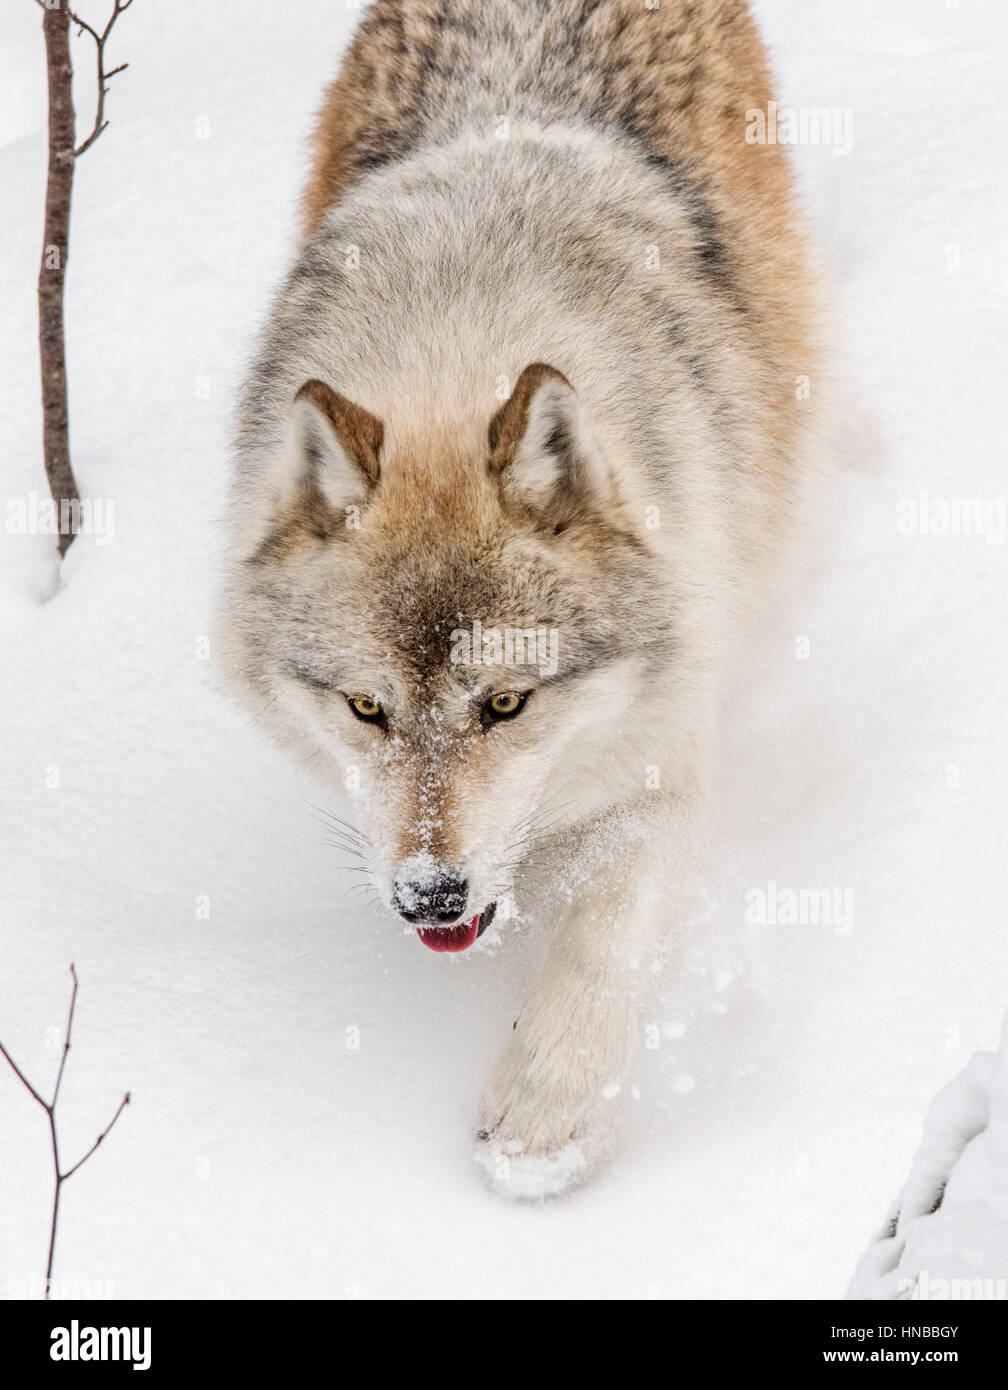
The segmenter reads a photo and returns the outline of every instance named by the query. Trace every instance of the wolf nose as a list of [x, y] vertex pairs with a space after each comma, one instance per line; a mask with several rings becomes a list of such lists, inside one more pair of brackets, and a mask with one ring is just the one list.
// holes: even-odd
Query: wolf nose
[[448, 874], [439, 874], [433, 878], [396, 883], [392, 904], [407, 922], [434, 922], [445, 923], [454, 922], [465, 910], [468, 897], [468, 882]]

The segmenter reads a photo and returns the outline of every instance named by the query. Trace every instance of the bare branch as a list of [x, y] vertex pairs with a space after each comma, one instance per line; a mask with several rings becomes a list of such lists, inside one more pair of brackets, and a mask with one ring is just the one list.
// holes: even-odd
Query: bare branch
[[54, 1089], [52, 1104], [50, 1108], [54, 1110], [57, 1102], [68, 1053], [70, 1049], [73, 1020], [78, 988], [78, 982], [74, 964], [71, 962], [70, 969], [73, 983], [66, 1028], [63, 1051]]
[[101, 44], [102, 38], [91, 25], [70, 11], [69, 14], [71, 22], [77, 25], [79, 37], [81, 33], [86, 32], [90, 34], [97, 44]]
[[130, 1102], [130, 1092], [126, 1093], [110, 1122], [83, 1156], [67, 1170], [61, 1169], [55, 1112], [70, 1047], [78, 990], [78, 977], [72, 963], [70, 969], [73, 983], [64, 1038], [64, 1044], [51, 1102], [47, 1102], [30, 1082], [0, 1042], [0, 1052], [29, 1093], [47, 1114], [54, 1174], [54, 1184], [47, 1263], [45, 1299], [49, 1299], [51, 1295], [52, 1275], [61, 1192], [64, 1182], [84, 1165], [100, 1146], [111, 1131], [125, 1108]]
[[[35, 0], [42, 12], [48, 94], [48, 148], [44, 227], [38, 281], [39, 331], [44, 465], [50, 492], [59, 516], [57, 551], [62, 559], [78, 532], [80, 494], [71, 463], [64, 316], [65, 276], [69, 253], [71, 200], [76, 160], [98, 139], [107, 126], [105, 104], [111, 79], [126, 69], [126, 63], [106, 68], [106, 45], [116, 21], [133, 0], [112, 0], [112, 10], [101, 32], [69, 7], [75, 0]], [[94, 125], [86, 139], [77, 144], [73, 93], [73, 72], [71, 32], [75, 25], [78, 37], [88, 34], [95, 44], [97, 89]]]
[[91, 1157], [107, 1136], [126, 1107], [130, 1102], [130, 1093], [127, 1092], [110, 1122], [97, 1138], [95, 1142], [80, 1160], [62, 1174], [62, 1181], [66, 1180], [76, 1172]]
[[48, 96], [47, 145], [48, 149], [43, 236], [38, 281], [39, 340], [42, 398], [43, 452], [46, 475], [53, 501], [60, 514], [58, 549], [61, 558], [72, 543], [78, 526], [72, 510], [80, 495], [71, 464], [64, 322], [64, 295], [70, 236], [70, 211], [74, 174], [75, 118], [73, 92], [70, 16], [66, 8], [42, 5]]
[[94, 126], [88, 137], [74, 151], [74, 159], [78, 158], [97, 140], [109, 123], [104, 115], [105, 98], [108, 93], [108, 80], [128, 66], [126, 62], [111, 69], [105, 68], [105, 45], [117, 19], [131, 4], [133, 0], [114, 0], [113, 11], [101, 33], [72, 11], [68, 11], [70, 19], [77, 27], [79, 35], [85, 32], [90, 34], [95, 44], [96, 52], [98, 96]]
[[50, 1107], [17, 1066], [4, 1046], [0, 1042], [0, 1052], [3, 1056], [17, 1077], [35, 1100], [44, 1110], [49, 1111]]

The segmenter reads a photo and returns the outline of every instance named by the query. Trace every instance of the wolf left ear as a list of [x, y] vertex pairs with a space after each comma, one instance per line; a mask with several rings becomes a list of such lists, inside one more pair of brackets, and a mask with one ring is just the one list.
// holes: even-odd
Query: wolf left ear
[[611, 481], [608, 466], [594, 437], [589, 415], [567, 378], [549, 364], [532, 363], [522, 371], [511, 394], [489, 422], [490, 469], [500, 477], [503, 495], [535, 510], [549, 512], [559, 520], [581, 508], [586, 502], [604, 503], [610, 499]]

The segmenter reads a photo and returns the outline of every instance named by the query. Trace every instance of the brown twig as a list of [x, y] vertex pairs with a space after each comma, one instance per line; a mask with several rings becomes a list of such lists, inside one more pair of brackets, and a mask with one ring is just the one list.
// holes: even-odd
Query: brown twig
[[45, 1299], [50, 1299], [59, 1207], [63, 1183], [88, 1161], [111, 1131], [125, 1108], [130, 1102], [130, 1092], [126, 1093], [111, 1120], [92, 1145], [78, 1161], [67, 1169], [61, 1168], [55, 1113], [69, 1050], [78, 990], [78, 980], [75, 968], [71, 963], [72, 989], [61, 1059], [51, 1101], [47, 1101], [31, 1083], [0, 1041], [0, 1052], [22, 1084], [36, 1102], [47, 1113], [55, 1179], [54, 1186], [45, 1286]]
[[[129, 8], [134, 0], [113, 0], [113, 11], [101, 33], [71, 10], [65, 10], [70, 22], [77, 26], [78, 36], [85, 32], [92, 36], [96, 46], [98, 98], [94, 126], [88, 138], [79, 146], [73, 150], [73, 157], [78, 158], [92, 145], [109, 123], [104, 117], [104, 100], [109, 90], [106, 84], [112, 77], [125, 70], [130, 64], [123, 63], [107, 71], [104, 66], [104, 52], [105, 44], [119, 15]], [[45, 0], [35, 0], [36, 4], [44, 10], [50, 7], [45, 4]]]
[[95, 122], [92, 131], [86, 140], [74, 150], [74, 157], [79, 158], [97, 139], [109, 123], [104, 118], [104, 102], [108, 91], [107, 82], [127, 67], [128, 63], [123, 63], [112, 69], [105, 70], [105, 44], [119, 15], [129, 7], [133, 0], [113, 0], [113, 10], [104, 29], [100, 33], [72, 11], [68, 12], [71, 20], [77, 27], [79, 35], [84, 32], [90, 34], [96, 45], [97, 76], [98, 92]]
[[[63, 557], [76, 535], [81, 501], [70, 458], [68, 401], [63, 320], [65, 276], [69, 247], [71, 197], [76, 160], [96, 141], [106, 127], [105, 104], [109, 80], [128, 65], [105, 68], [105, 46], [116, 21], [133, 0], [113, 0], [113, 11], [101, 33], [71, 10], [66, 0], [53, 4], [35, 0], [43, 12], [48, 92], [48, 158], [44, 233], [38, 283], [40, 361], [43, 410], [43, 450], [46, 475], [57, 512], [58, 550]], [[70, 23], [76, 24], [78, 34], [89, 33], [96, 45], [98, 91], [95, 121], [87, 140], [76, 146], [70, 38]]]

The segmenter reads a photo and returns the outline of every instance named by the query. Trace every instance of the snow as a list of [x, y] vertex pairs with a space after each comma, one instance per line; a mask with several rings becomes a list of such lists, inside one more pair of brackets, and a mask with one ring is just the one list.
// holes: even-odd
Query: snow
[[959, 1076], [942, 1089], [929, 1110], [921, 1144], [909, 1176], [884, 1225], [861, 1260], [849, 1291], [849, 1297], [863, 1299], [1008, 1299], [1008, 1069], [1008, 1019], [998, 1053], [978, 1052]]
[[[1007, 200], [1000, 143], [1007, 14], [998, 0], [922, 5], [916, 0], [766, 0], [759, 7], [788, 104], [853, 111], [853, 152], [802, 146], [795, 160], [833, 272], [841, 433], [809, 571], [768, 634], [727, 719], [714, 854], [697, 872], [694, 919], [656, 977], [636, 1072], [619, 1097], [623, 1126], [611, 1164], [565, 1198], [530, 1206], [498, 1200], [471, 1160], [472, 1131], [481, 1084], [510, 1031], [539, 942], [511, 920], [478, 955], [438, 956], [360, 901], [310, 807], [345, 808], [285, 758], [215, 687], [212, 616], [233, 390], [290, 248], [310, 114], [358, 12], [308, 0], [291, 12], [228, 1], [140, 4], [120, 20], [109, 57], [131, 65], [112, 85], [109, 128], [78, 167], [69, 274], [68, 333], [74, 458], [84, 493], [114, 503], [111, 540], [85, 536], [71, 548], [59, 591], [47, 537], [1, 533], [0, 1037], [37, 1085], [54, 1076], [73, 959], [82, 985], [60, 1112], [67, 1153], [84, 1152], [127, 1088], [134, 1099], [113, 1134], [64, 1192], [56, 1275], [116, 1296], [825, 1297], [842, 1293], [878, 1217], [902, 1183], [930, 1098], [998, 1035], [1008, 980], [1006, 546], [988, 535], [933, 534], [905, 503], [1003, 499]], [[4, 305], [0, 463], [4, 504], [43, 494], [34, 313], [44, 167], [41, 39], [35, 6], [11, 7], [0, 64], [0, 300]], [[50, 1179], [44, 1117], [11, 1076], [0, 1074], [0, 1292], [36, 1291], [45, 1251]], [[962, 1266], [928, 1247], [923, 1229], [951, 1229], [992, 1171], [994, 1139], [968, 1147], [949, 1184], [947, 1215], [913, 1222], [899, 1268], [940, 1276]], [[787, 912], [748, 913], [753, 891], [768, 908], [804, 891], [827, 890], [851, 904], [850, 921], [789, 924]], [[991, 1278], [1008, 1271], [1008, 1244], [993, 1225], [978, 1267]], [[78, 109], [87, 125], [91, 55], [80, 49]]]

